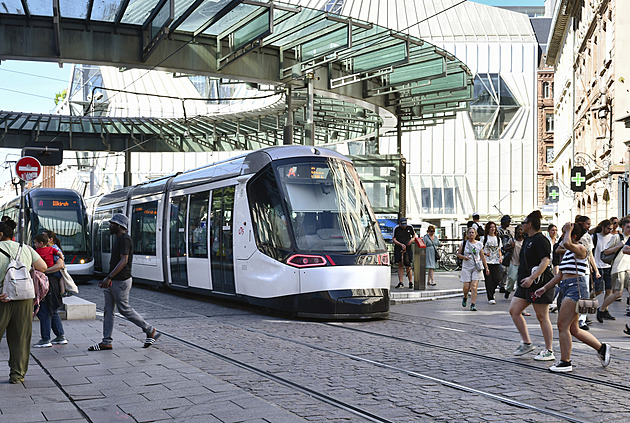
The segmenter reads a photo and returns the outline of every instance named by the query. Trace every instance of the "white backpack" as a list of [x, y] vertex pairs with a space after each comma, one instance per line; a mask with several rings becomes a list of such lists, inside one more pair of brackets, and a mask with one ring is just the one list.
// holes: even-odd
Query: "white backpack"
[[2, 294], [7, 294], [7, 299], [12, 300], [17, 300], [34, 299], [35, 295], [34, 284], [28, 269], [19, 259], [21, 254], [23, 244], [21, 243], [15, 258], [11, 258], [10, 254], [1, 249], [0, 252], [8, 257], [10, 261], [3, 281]]

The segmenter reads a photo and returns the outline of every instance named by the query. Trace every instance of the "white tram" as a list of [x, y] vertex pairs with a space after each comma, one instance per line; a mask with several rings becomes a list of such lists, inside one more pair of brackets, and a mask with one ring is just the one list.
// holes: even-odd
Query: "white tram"
[[389, 257], [380, 230], [358, 175], [349, 159], [329, 150], [299, 146], [267, 148], [225, 161], [113, 192], [100, 198], [96, 204], [93, 219], [95, 271], [108, 273], [112, 241], [109, 231], [108, 221], [114, 213], [125, 213], [130, 219], [129, 232], [134, 244], [132, 272], [135, 281], [230, 298], [266, 308], [304, 317], [335, 318], [382, 318], [388, 315], [390, 278]]

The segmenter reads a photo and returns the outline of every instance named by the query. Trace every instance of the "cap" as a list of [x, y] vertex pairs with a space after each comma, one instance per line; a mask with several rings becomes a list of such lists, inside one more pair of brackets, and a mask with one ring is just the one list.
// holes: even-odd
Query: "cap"
[[111, 223], [115, 223], [122, 227], [126, 230], [128, 229], [128, 217], [122, 214], [118, 213], [117, 213], [113, 215], [113, 217], [108, 221]]
[[501, 219], [501, 223], [506, 222], [511, 222], [511, 217], [508, 215], [504, 215]]
[[479, 214], [477, 213], [473, 213], [472, 215], [473, 219], [475, 217], [479, 217]]
[[401, 218], [399, 222], [400, 222], [400, 224], [406, 225], [407, 223], [407, 218]]

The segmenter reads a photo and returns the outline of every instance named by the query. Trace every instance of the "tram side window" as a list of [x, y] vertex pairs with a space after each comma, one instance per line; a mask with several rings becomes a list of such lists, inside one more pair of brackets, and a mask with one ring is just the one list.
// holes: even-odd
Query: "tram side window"
[[134, 254], [141, 255], [156, 256], [156, 235], [157, 213], [158, 201], [146, 202], [148, 203], [135, 204], [132, 209], [131, 236], [134, 248]]
[[188, 239], [189, 256], [197, 258], [208, 258], [208, 252], [207, 246], [208, 236], [208, 218], [209, 196], [209, 192], [201, 192], [190, 195], [189, 225], [188, 232], [189, 241]]
[[280, 259], [282, 255], [281, 250], [291, 250], [291, 243], [287, 224], [288, 220], [283, 208], [280, 192], [272, 169], [269, 167], [249, 182], [248, 187], [248, 195], [254, 230], [255, 235], [258, 247], [262, 252], [276, 259]]

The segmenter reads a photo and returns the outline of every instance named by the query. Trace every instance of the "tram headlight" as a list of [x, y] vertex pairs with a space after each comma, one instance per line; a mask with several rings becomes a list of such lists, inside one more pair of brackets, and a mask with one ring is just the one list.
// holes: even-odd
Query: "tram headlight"
[[327, 263], [326, 259], [323, 256], [315, 255], [296, 254], [291, 256], [290, 256], [286, 263], [290, 265], [299, 268], [312, 267], [316, 267], [325, 266]]
[[79, 262], [80, 264], [84, 264], [85, 263], [85, 259], [80, 259]]

